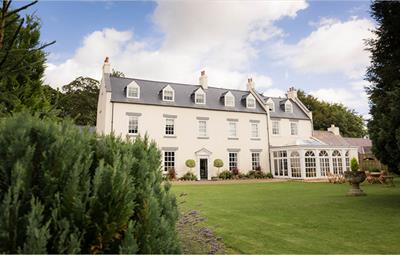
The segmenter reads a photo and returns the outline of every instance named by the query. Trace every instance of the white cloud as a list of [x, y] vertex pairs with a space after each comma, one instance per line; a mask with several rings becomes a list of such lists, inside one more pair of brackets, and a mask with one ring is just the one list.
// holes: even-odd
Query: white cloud
[[369, 84], [361, 80], [352, 82], [350, 88], [323, 88], [316, 90], [310, 92], [310, 94], [324, 101], [334, 103], [340, 103], [352, 109], [356, 109], [360, 113], [365, 115], [368, 110], [368, 97], [363, 87]]
[[283, 58], [284, 62], [299, 72], [319, 74], [326, 73], [344, 73], [348, 78], [355, 79], [360, 79], [365, 72], [366, 67], [369, 63], [369, 52], [365, 50], [365, 39], [371, 38], [373, 35], [371, 31], [374, 27], [373, 23], [369, 20], [352, 17], [352, 19], [344, 22], [334, 19], [323, 18], [318, 24], [312, 23], [317, 29], [294, 45], [290, 45], [282, 43], [278, 45], [276, 49], [278, 58]]
[[[152, 17], [154, 22], [164, 35], [161, 46], [155, 50], [150, 42], [137, 40], [132, 31], [120, 31], [113, 29], [104, 29], [100, 31], [95, 31], [85, 37], [81, 46], [72, 57], [59, 64], [49, 63], [46, 72], [46, 80], [53, 86], [58, 86], [68, 83], [76, 77], [82, 75], [100, 78], [102, 62], [105, 56], [109, 56], [113, 67], [123, 72], [128, 76], [182, 82], [197, 83], [200, 69], [206, 69], [210, 84], [225, 87], [244, 88], [250, 72], [250, 64], [257, 59], [257, 49], [252, 45], [256, 41], [264, 41], [276, 36], [281, 36], [283, 32], [274, 26], [273, 22], [284, 17], [295, 17], [297, 12], [307, 7], [306, 1], [287, 1], [283, 2], [267, 1], [255, 1], [251, 3], [238, 1], [223, 2], [199, 1], [186, 1], [180, 2], [160, 1]], [[257, 85], [264, 88], [271, 86], [272, 82], [269, 77], [256, 73], [251, 73]]]

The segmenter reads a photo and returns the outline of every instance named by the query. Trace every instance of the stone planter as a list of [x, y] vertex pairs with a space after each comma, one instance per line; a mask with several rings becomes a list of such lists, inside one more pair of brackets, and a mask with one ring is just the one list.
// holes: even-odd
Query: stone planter
[[366, 179], [366, 175], [364, 171], [345, 171], [344, 174], [346, 181], [350, 183], [352, 186], [348, 193], [346, 194], [349, 196], [364, 196], [366, 195], [360, 187], [360, 183], [361, 183]]

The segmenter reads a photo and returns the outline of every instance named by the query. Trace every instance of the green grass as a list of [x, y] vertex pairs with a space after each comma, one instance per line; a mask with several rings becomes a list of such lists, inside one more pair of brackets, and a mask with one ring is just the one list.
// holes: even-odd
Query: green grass
[[[241, 184], [203, 185], [174, 185], [172, 189], [177, 195], [181, 211], [198, 210], [207, 220], [205, 224], [216, 232], [220, 236], [228, 249], [237, 253], [400, 253], [400, 184], [397, 180], [396, 187], [387, 187], [380, 185], [361, 185], [368, 196], [362, 197], [345, 197], [350, 186], [346, 184], [313, 183], [293, 182]], [[187, 196], [179, 197], [180, 193], [187, 193]]]

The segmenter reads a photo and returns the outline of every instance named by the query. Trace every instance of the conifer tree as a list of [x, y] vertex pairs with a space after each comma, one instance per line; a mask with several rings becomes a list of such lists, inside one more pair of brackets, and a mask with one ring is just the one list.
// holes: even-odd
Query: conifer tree
[[374, 1], [371, 6], [372, 17], [377, 21], [377, 28], [373, 31], [376, 37], [368, 41], [369, 50], [372, 54], [372, 61], [367, 73], [367, 79], [371, 84], [367, 90], [370, 102], [370, 113], [372, 117], [368, 124], [369, 135], [373, 142], [373, 152], [381, 162], [385, 164], [393, 171], [399, 171], [400, 165], [400, 65], [400, 1]]

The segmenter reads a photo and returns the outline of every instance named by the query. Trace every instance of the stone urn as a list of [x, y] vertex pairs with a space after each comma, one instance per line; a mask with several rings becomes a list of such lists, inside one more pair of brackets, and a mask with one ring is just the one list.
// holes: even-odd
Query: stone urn
[[348, 193], [346, 194], [349, 196], [364, 196], [366, 195], [360, 187], [360, 183], [361, 183], [366, 179], [366, 175], [364, 171], [345, 171], [344, 174], [346, 181], [348, 181], [352, 186]]

